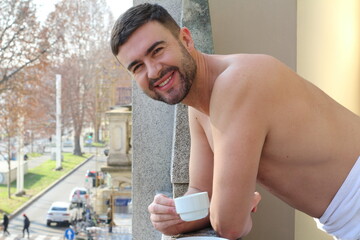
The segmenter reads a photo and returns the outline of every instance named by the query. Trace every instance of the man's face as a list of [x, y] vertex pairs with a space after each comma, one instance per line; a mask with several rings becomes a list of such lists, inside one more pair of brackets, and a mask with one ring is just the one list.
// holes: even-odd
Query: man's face
[[122, 64], [133, 74], [135, 80], [141, 89], [150, 97], [156, 100], [162, 101], [169, 104], [175, 104], [180, 102], [185, 98], [189, 91], [196, 74], [196, 64], [194, 60], [180, 40], [174, 37], [169, 30], [156, 21], [152, 21], [142, 26], [133, 33], [125, 44], [121, 46], [117, 57]]

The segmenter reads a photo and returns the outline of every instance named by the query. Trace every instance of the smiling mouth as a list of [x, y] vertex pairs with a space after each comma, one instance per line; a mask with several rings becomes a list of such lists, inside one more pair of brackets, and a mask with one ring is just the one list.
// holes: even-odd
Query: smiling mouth
[[162, 87], [169, 83], [169, 82], [172, 78], [172, 75], [170, 76], [164, 81], [160, 84], [159, 83], [158, 87]]
[[178, 70], [178, 68], [176, 67], [168, 67], [168, 68], [163, 70], [158, 78], [148, 79], [150, 80], [149, 85], [150, 90], [156, 90], [154, 89], [163, 90], [167, 90], [167, 88], [171, 86], [172, 82], [176, 79], [173, 77], [177, 76], [175, 74]]

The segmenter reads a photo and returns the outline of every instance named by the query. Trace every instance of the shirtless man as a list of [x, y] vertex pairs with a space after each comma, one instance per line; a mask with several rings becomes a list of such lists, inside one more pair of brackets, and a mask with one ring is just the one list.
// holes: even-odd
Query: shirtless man
[[189, 30], [185, 27], [181, 29], [166, 11], [158, 5], [143, 4], [130, 9], [116, 21], [111, 37], [111, 45], [113, 53], [122, 65], [126, 67], [142, 90], [151, 98], [171, 104], [183, 103], [189, 106], [189, 117], [191, 136], [190, 169], [190, 182], [187, 194], [206, 190], [211, 198], [210, 217], [192, 222], [183, 222], [176, 213], [173, 200], [163, 195], [157, 195], [149, 207], [152, 222], [155, 228], [168, 235], [191, 231], [211, 225], [219, 236], [231, 239], [236, 239], [247, 234], [252, 228], [251, 213], [260, 201], [260, 194], [254, 193], [256, 181], [291, 206], [319, 220], [318, 226], [340, 239], [360, 239], [360, 215], [359, 204], [355, 205], [360, 199], [360, 160], [360, 118], [336, 102], [315, 86], [298, 75], [282, 63], [270, 56], [241, 54], [231, 55], [207, 55], [196, 50]]

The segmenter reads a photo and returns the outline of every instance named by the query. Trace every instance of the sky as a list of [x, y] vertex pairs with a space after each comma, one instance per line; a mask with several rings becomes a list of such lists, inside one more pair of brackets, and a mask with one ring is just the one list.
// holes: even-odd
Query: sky
[[124, 12], [128, 9], [133, 6], [133, 0], [106, 0], [113, 14], [115, 19], [116, 19]]
[[[106, 0], [113, 14], [115, 19], [116, 19], [124, 12], [133, 5], [133, 0]], [[54, 10], [54, 5], [59, 1], [57, 0], [34, 0], [34, 3], [37, 4], [37, 11], [39, 19], [39, 20], [44, 21], [49, 13]]]

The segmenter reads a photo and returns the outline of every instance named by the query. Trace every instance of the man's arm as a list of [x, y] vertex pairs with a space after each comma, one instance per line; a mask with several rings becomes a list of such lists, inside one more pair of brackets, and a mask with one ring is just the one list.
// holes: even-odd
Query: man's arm
[[261, 155], [269, 127], [271, 106], [267, 99], [272, 96], [265, 81], [272, 75], [270, 69], [263, 65], [266, 60], [245, 62], [241, 67], [229, 70], [218, 78], [213, 90], [210, 109], [214, 143], [214, 167], [213, 194], [210, 208], [211, 216], [211, 223], [216, 232], [221, 236], [230, 239], [236, 239], [245, 235], [250, 231], [252, 226], [251, 211], [256, 206], [260, 199], [254, 194]]
[[[213, 154], [208, 142], [207, 137], [200, 123], [200, 119], [204, 120], [204, 116], [189, 106], [189, 118], [191, 141], [191, 147], [189, 167], [189, 175], [190, 181], [188, 190], [185, 195], [204, 191], [208, 192], [210, 199], [212, 194], [212, 182], [213, 160]], [[210, 226], [209, 215], [205, 218], [196, 221], [188, 222], [181, 220], [175, 209], [174, 200], [163, 195], [159, 194], [155, 196], [154, 200], [148, 209], [151, 214], [151, 220], [154, 227], [161, 232], [167, 235], [174, 235], [198, 230]]]
[[213, 192], [210, 209], [211, 215], [211, 223], [215, 231], [221, 236], [230, 239], [237, 239], [245, 235], [250, 231], [252, 226], [251, 213], [253, 209], [259, 201], [259, 199], [254, 199], [254, 195], [259, 161], [264, 138], [260, 137], [262, 135], [258, 129], [249, 126], [243, 122], [242, 126], [248, 126], [241, 131], [234, 130], [231, 124], [225, 129], [220, 132], [214, 132], [214, 143], [216, 146], [215, 150]]

